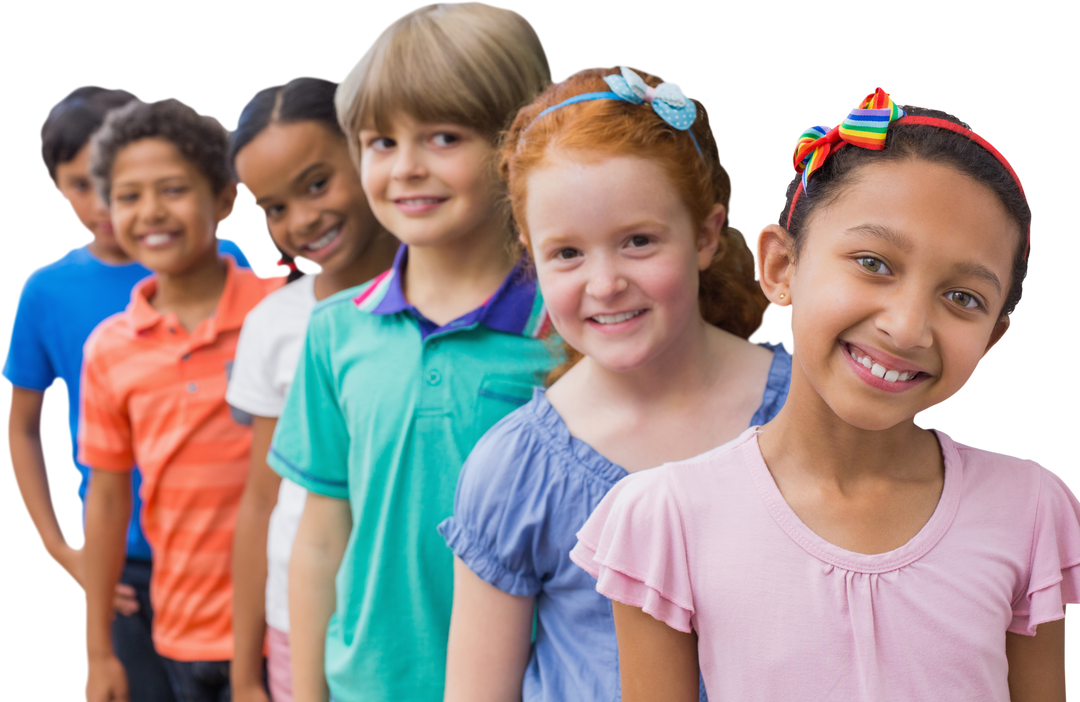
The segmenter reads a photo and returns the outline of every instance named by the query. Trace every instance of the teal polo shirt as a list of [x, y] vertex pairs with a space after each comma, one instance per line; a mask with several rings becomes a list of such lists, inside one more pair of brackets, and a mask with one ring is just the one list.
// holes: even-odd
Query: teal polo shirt
[[538, 288], [528, 269], [519, 264], [485, 305], [441, 327], [430, 322], [405, 300], [400, 283], [408, 255], [403, 245], [391, 269], [367, 284], [330, 297], [315, 308], [309, 323], [305, 349], [272, 442], [267, 462], [281, 475], [318, 494], [349, 501], [354, 522], [336, 582], [336, 608], [328, 627], [325, 652], [326, 676], [336, 702], [416, 701], [442, 702], [447, 642], [452, 602], [452, 554], [435, 528], [451, 514], [459, 472], [474, 444], [498, 420], [527, 401], [558, 358], [554, 345], [543, 339], [549, 326]]

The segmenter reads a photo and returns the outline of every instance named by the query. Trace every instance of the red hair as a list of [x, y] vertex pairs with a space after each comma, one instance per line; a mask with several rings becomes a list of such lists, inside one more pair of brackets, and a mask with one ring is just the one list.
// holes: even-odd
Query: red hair
[[[501, 172], [507, 182], [514, 216], [527, 245], [529, 240], [528, 224], [525, 218], [528, 174], [544, 163], [549, 150], [646, 158], [660, 167], [700, 228], [716, 204], [728, 207], [731, 181], [721, 163], [704, 107], [697, 103], [697, 117], [691, 128], [694, 137], [667, 124], [649, 107], [613, 99], [585, 101], [558, 109], [537, 120], [539, 113], [578, 94], [609, 91], [603, 76], [620, 73], [618, 68], [584, 70], [549, 88], [533, 102], [520, 110], [504, 138], [501, 153]], [[709, 267], [699, 274], [699, 302], [701, 314], [707, 322], [746, 339], [759, 327], [768, 302], [754, 276], [754, 259], [741, 233], [725, 221], [717, 251]], [[566, 345], [566, 361], [548, 376], [553, 383], [582, 357], [581, 353]], [[647, 84], [656, 88], [662, 81], [658, 77], [636, 70]]]

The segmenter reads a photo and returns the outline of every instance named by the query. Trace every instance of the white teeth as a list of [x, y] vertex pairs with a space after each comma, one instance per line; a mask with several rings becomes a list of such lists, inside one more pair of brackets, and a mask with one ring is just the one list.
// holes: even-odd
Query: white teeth
[[399, 199], [398, 202], [403, 204], [410, 205], [430, 204], [440, 202], [440, 198], [415, 198], [411, 199]]
[[322, 237], [314, 241], [304, 245], [303, 248], [312, 251], [317, 251], [324, 247], [336, 239], [340, 232], [340, 227], [336, 227]]
[[154, 247], [166, 244], [171, 239], [171, 235], [167, 233], [155, 233], [147, 235], [144, 239], [144, 242], [147, 246]]
[[596, 315], [590, 318], [600, 324], [616, 324], [630, 319], [640, 314], [641, 310], [609, 315]]
[[849, 353], [852, 359], [869, 369], [874, 376], [883, 379], [888, 382], [899, 382], [906, 381], [913, 378], [917, 375], [917, 371], [903, 371], [889, 370], [880, 364], [876, 363], [869, 357], [859, 358], [855, 351], [849, 348]]

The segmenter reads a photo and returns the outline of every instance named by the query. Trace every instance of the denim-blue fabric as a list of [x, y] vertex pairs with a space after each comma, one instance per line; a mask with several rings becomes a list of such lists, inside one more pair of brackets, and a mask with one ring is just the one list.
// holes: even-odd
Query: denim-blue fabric
[[[627, 472], [569, 433], [565, 423], [546, 398], [542, 389], [537, 388], [531, 401], [495, 424], [474, 447], [460, 475], [453, 515], [438, 526], [449, 547], [477, 576], [509, 594], [536, 597], [537, 617], [535, 639], [523, 684], [523, 702], [574, 700], [578, 702], [616, 701], [621, 699], [617, 647], [611, 602], [595, 591], [596, 579], [570, 561], [569, 554], [577, 541], [576, 534], [605, 495]], [[765, 345], [775, 352], [761, 403], [750, 425], [767, 423], [785, 403], [790, 382], [791, 356], [780, 346]]]
[[124, 667], [127, 677], [130, 702], [176, 702], [172, 686], [165, 667], [164, 659], [157, 654], [152, 641], [152, 628], [153, 612], [149, 591], [152, 568], [150, 561], [135, 559], [127, 559], [119, 582], [133, 587], [140, 609], [132, 615], [115, 614], [112, 624], [112, 640], [115, 653]]
[[[77, 461], [77, 436], [80, 381], [84, 343], [94, 328], [104, 319], [125, 309], [131, 299], [131, 291], [135, 284], [153, 273], [138, 263], [112, 265], [99, 260], [85, 246], [73, 250], [57, 261], [33, 272], [25, 284], [19, 301], [3, 375], [16, 387], [43, 392], [59, 377], [67, 388], [69, 407], [69, 425], [74, 463], [81, 475], [79, 497], [85, 501], [90, 469]], [[133, 510], [127, 537], [127, 554], [130, 558], [151, 559], [150, 548], [142, 533], [137, 516], [141, 507], [138, 493], [141, 477], [137, 469], [133, 474]], [[233, 242], [219, 240], [219, 251], [233, 256], [240, 266], [249, 267], [247, 260]]]

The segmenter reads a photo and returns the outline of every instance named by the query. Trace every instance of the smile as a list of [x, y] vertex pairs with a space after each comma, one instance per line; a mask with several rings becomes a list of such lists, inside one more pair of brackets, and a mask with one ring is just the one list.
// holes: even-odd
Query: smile
[[923, 373], [913, 370], [896, 370], [888, 368], [864, 352], [858, 351], [850, 345], [844, 345], [845, 349], [854, 361], [869, 370], [872, 375], [889, 383], [896, 383], [909, 381], [914, 379]]
[[645, 310], [637, 310], [635, 311], [604, 315], [595, 315], [589, 318], [591, 320], [599, 324], [605, 325], [622, 323], [643, 313]]
[[146, 247], [152, 249], [165, 247], [174, 240], [179, 237], [179, 232], [154, 232], [138, 237], [141, 244]]
[[315, 252], [324, 248], [338, 238], [341, 232], [341, 225], [335, 227], [319, 238], [311, 242], [302, 245], [300, 249], [310, 252]]

